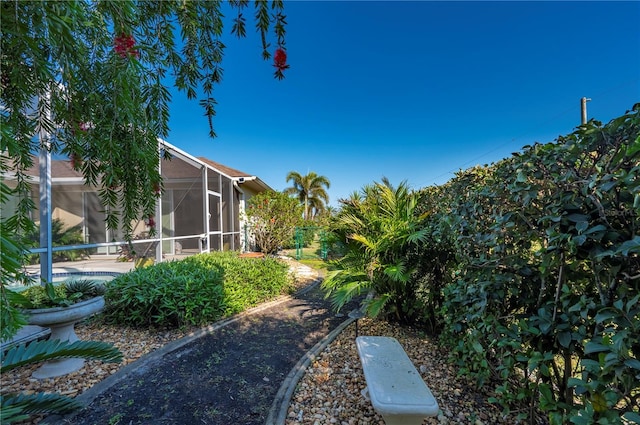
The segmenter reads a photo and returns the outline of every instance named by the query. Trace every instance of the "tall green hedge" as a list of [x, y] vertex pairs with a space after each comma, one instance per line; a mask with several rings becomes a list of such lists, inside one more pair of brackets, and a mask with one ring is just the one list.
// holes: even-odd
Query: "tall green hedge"
[[520, 153], [491, 166], [477, 167], [459, 173], [442, 187], [422, 190], [421, 212], [429, 215], [427, 222], [431, 237], [409, 256], [419, 267], [414, 279], [422, 279], [432, 311], [428, 316], [433, 329], [440, 329], [462, 371], [493, 391], [492, 402], [500, 404], [506, 413], [532, 418], [534, 411], [544, 411], [552, 424], [639, 423], [640, 377], [640, 107], [639, 103], [629, 112], [605, 125], [593, 120], [553, 143], [529, 145]]

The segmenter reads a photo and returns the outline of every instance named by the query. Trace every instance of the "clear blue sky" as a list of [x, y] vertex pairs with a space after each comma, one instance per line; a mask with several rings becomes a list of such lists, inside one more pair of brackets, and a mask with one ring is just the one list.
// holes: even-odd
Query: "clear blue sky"
[[285, 1], [287, 19], [287, 50], [290, 67], [283, 81], [274, 80], [272, 62], [262, 61], [259, 39], [251, 27], [245, 40], [227, 36], [223, 83], [217, 88], [216, 139], [209, 139], [207, 121], [196, 101], [188, 101], [182, 93], [173, 97], [169, 142], [196, 156], [203, 156], [259, 177], [276, 190], [287, 188], [286, 175], [291, 169], [304, 174], [313, 171], [331, 180], [330, 203], [337, 207], [337, 200], [386, 176], [396, 185], [405, 179], [415, 189], [448, 181], [458, 170], [497, 161], [536, 141], [547, 142], [573, 131], [580, 122], [580, 97], [589, 97], [588, 116], [604, 122], [621, 115], [640, 99], [640, 2], [509, 2]]

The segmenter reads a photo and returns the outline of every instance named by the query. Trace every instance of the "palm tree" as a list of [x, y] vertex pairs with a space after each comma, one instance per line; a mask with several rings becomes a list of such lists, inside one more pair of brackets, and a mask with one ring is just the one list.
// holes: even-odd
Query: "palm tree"
[[413, 271], [406, 261], [407, 250], [424, 242], [427, 236], [427, 230], [423, 225], [425, 216], [418, 213], [419, 194], [412, 191], [404, 181], [396, 188], [384, 177], [382, 182], [365, 186], [360, 193], [353, 193], [349, 199], [341, 200], [342, 208], [338, 214], [334, 230], [341, 239], [348, 240], [347, 253], [340, 261], [341, 269], [330, 272], [322, 285], [328, 296], [332, 298], [333, 305], [338, 310], [358, 295], [369, 292], [371, 296], [365, 303], [367, 313], [374, 317], [383, 310], [388, 314], [392, 314], [399, 321], [409, 320], [407, 309], [415, 304], [417, 299], [416, 284], [411, 278]]
[[330, 186], [330, 182], [327, 177], [319, 175], [315, 172], [311, 172], [304, 176], [299, 173], [291, 170], [286, 177], [287, 182], [292, 181], [292, 187], [287, 188], [283, 191], [290, 195], [295, 195], [304, 207], [303, 214], [306, 221], [325, 209], [325, 205], [329, 202], [329, 197], [326, 191]]

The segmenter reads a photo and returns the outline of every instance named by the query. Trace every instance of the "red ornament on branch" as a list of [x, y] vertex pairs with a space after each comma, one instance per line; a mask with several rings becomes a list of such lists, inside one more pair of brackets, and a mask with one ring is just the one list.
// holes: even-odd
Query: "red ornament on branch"
[[114, 38], [114, 50], [120, 57], [125, 58], [132, 56], [138, 58], [139, 54], [138, 50], [133, 48], [135, 45], [135, 40], [132, 35], [122, 33]]
[[289, 68], [289, 65], [286, 63], [287, 59], [287, 53], [281, 48], [277, 48], [274, 54], [274, 66], [276, 69], [275, 76], [279, 79], [284, 79], [283, 71]]
[[281, 48], [279, 48], [275, 51], [274, 58], [274, 65], [278, 70], [282, 71], [288, 68], [290, 66], [286, 64], [287, 58], [286, 52]]

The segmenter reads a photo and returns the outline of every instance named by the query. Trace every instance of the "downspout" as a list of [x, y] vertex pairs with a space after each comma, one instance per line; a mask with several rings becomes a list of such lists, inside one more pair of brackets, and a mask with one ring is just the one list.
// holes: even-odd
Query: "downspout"
[[[246, 206], [246, 200], [245, 193], [240, 187], [237, 180], [233, 179], [233, 187], [238, 190], [241, 195], [241, 203], [238, 207], [238, 215], [241, 220], [239, 220], [239, 225], [240, 229], [237, 230], [240, 232], [241, 238], [241, 244], [240, 242], [242, 252], [247, 252], [248, 243], [247, 236], [248, 236], [246, 231], [247, 225], [241, 213], [244, 213]], [[244, 237], [242, 237], [241, 229], [245, 228], [244, 229]]]
[[[163, 242], [163, 226], [162, 213], [163, 215], [162, 206], [162, 191], [160, 190], [159, 196], [156, 200], [156, 230], [158, 234], [159, 241], [156, 247], [156, 251], [155, 255], [156, 259], [155, 262], [158, 263], [162, 262]], [[159, 159], [158, 170], [162, 180], [162, 162], [164, 155], [164, 148], [159, 144]]]
[[204, 234], [201, 240], [201, 245], [200, 252], [210, 252], [209, 241], [210, 237], [209, 232], [210, 232], [209, 221], [210, 214], [209, 211], [210, 205], [209, 205], [208, 182], [207, 167], [202, 166], [203, 192], [204, 207], [203, 222]]

